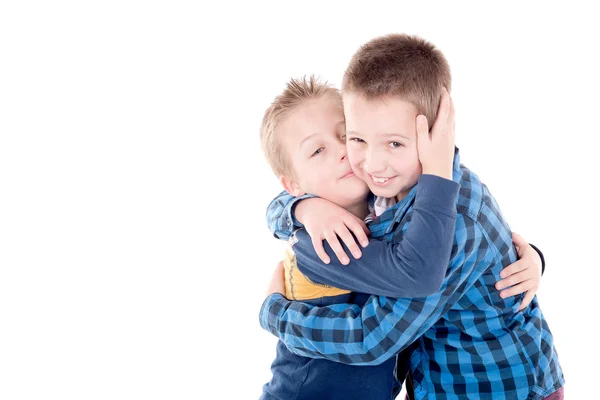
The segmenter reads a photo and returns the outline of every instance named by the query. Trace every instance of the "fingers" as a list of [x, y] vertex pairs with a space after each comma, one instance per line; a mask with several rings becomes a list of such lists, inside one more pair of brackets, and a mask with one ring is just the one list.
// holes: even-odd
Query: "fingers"
[[354, 238], [345, 225], [344, 228], [339, 232], [336, 233], [342, 241], [350, 251], [354, 257], [356, 259], [360, 258], [362, 254]]
[[513, 243], [516, 245], [521, 246], [523, 247], [528, 245], [529, 243], [521, 236], [518, 233], [514, 232], [512, 234]]
[[449, 135], [453, 142], [455, 138], [455, 112], [454, 103], [450, 97], [450, 109], [447, 121], [447, 125], [451, 125], [451, 129], [449, 129]]
[[508, 289], [501, 291], [500, 296], [501, 298], [505, 298], [523, 293], [528, 290], [531, 289], [531, 284], [530, 280], [527, 280], [515, 286], [513, 286]]
[[506, 278], [499, 281], [495, 284], [496, 289], [501, 290], [510, 286], [512, 286], [531, 279], [532, 278], [529, 273], [529, 270], [526, 269], [519, 272], [515, 273], [511, 275]]
[[427, 118], [423, 115], [418, 115], [417, 118], [416, 122], [417, 128], [417, 133], [418, 139], [419, 141], [424, 140], [426, 141], [429, 137], [429, 132]]
[[529, 246], [529, 243], [518, 234], [514, 232], [512, 234], [512, 239], [515, 246], [516, 246], [519, 257], [523, 256], [524, 249], [528, 246]]
[[367, 241], [366, 245], [368, 245], [368, 237], [370, 237], [371, 233], [365, 222], [361, 219], [356, 219], [362, 228], [367, 237]]
[[283, 261], [280, 261], [277, 265], [273, 272], [272, 276], [266, 291], [266, 298], [270, 295], [275, 293], [279, 293], [285, 296], [285, 272], [284, 268]]
[[510, 276], [526, 269], [527, 268], [527, 264], [523, 261], [519, 260], [504, 268], [500, 273], [500, 277], [502, 278], [506, 278]]
[[320, 238], [316, 238], [311, 236], [312, 243], [316, 253], [321, 260], [322, 261], [326, 264], [330, 264], [330, 259], [324, 249], [322, 239]]
[[519, 311], [523, 310], [524, 309], [529, 306], [535, 295], [535, 291], [534, 290], [531, 290], [527, 291], [522, 301], [521, 305], [518, 310]]
[[327, 241], [339, 260], [343, 265], [347, 265], [350, 261], [348, 257], [342, 247], [338, 239], [336, 232], [332, 231], [327, 231], [324, 236]]
[[445, 131], [448, 138], [453, 144], [455, 140], [455, 112], [454, 103], [448, 92], [444, 86], [442, 93], [442, 98], [440, 104], [440, 110], [444, 110], [445, 114], [445, 118], [444, 120], [446, 128]]
[[455, 114], [455, 110], [454, 103], [451, 97], [449, 95], [450, 109], [448, 119], [449, 120], [453, 122], [453, 126], [454, 124]]
[[446, 88], [444, 86], [442, 89], [440, 104], [438, 108], [438, 118], [439, 118], [446, 123], [448, 122], [449, 114], [450, 116], [451, 107], [451, 103], [450, 96]]
[[[347, 228], [355, 235], [359, 243], [364, 247], [368, 246], [369, 241], [368, 237], [369, 231], [364, 222], [360, 220], [356, 219], [352, 219], [346, 223]], [[349, 244], [344, 240], [347, 246]]]

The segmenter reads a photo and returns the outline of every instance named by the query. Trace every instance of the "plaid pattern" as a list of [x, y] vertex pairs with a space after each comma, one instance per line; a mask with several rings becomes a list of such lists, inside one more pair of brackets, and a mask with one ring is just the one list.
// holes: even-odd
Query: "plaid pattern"
[[270, 230], [277, 239], [287, 240], [292, 236], [293, 232], [296, 228], [302, 228], [303, 226], [300, 222], [296, 220], [293, 214], [294, 206], [301, 200], [315, 196], [309, 194], [299, 197], [293, 197], [287, 191], [282, 191], [276, 198], [272, 200], [268, 206], [266, 216], [268, 226]]
[[[509, 227], [504, 220], [496, 202], [480, 179], [460, 163], [457, 148], [454, 169], [454, 180], [461, 184], [457, 208], [456, 238], [447, 275], [439, 292], [426, 298], [396, 299], [373, 295], [362, 309], [355, 305], [341, 304], [325, 307], [315, 307], [298, 302], [291, 302], [279, 295], [272, 295], [265, 301], [260, 314], [261, 325], [282, 340], [291, 351], [299, 355], [359, 365], [376, 365], [396, 355], [416, 340], [420, 344], [411, 357], [411, 369], [414, 381], [416, 399], [542, 399], [564, 385], [564, 379], [551, 334], [536, 297], [527, 309], [517, 312], [522, 297], [501, 298], [494, 286], [502, 269], [517, 259]], [[371, 229], [373, 237], [390, 239], [395, 235], [403, 235], [409, 225], [416, 188], [408, 196], [374, 221]]]

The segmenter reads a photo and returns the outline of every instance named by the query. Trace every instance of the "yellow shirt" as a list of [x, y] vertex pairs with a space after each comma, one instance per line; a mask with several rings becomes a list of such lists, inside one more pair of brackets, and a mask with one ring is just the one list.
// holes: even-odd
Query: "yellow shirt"
[[297, 260], [292, 248], [294, 237], [290, 238], [290, 245], [286, 250], [283, 263], [285, 272], [285, 298], [293, 300], [302, 300], [313, 299], [328, 296], [335, 296], [350, 293], [350, 291], [337, 288], [324, 284], [313, 283], [308, 277], [301, 273], [297, 266]]

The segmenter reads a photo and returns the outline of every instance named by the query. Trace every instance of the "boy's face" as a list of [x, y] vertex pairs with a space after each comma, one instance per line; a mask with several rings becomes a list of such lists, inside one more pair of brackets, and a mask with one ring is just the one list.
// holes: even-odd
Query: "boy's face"
[[403, 199], [417, 182], [422, 170], [417, 151], [416, 124], [416, 119], [418, 112], [414, 105], [397, 96], [391, 97], [385, 99], [367, 100], [362, 96], [352, 92], [343, 94], [344, 109], [346, 121], [347, 143], [348, 154], [352, 168], [356, 175], [366, 182], [373, 193], [378, 196], [392, 198]]
[[351, 168], [346, 152], [344, 113], [340, 104], [329, 95], [325, 95], [317, 99], [312, 99], [301, 104], [283, 123], [281, 127], [282, 137], [282, 145], [286, 154], [291, 161], [291, 166], [295, 174], [294, 179], [281, 178], [283, 182], [287, 180], [286, 190], [296, 196], [306, 193], [313, 194], [346, 208], [366, 199], [368, 192], [368, 188], [363, 181], [356, 177]]

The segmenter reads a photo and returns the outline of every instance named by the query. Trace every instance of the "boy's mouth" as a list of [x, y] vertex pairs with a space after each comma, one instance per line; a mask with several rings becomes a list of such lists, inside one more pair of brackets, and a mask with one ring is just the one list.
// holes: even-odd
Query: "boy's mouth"
[[354, 177], [355, 175], [353, 171], [354, 170], [349, 170], [348, 172], [343, 175], [340, 179], [346, 179], [344, 178]]
[[371, 181], [375, 186], [385, 186], [395, 179], [395, 175], [394, 177], [377, 177], [370, 174], [368, 174]]

